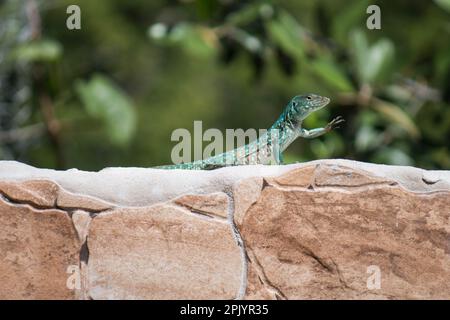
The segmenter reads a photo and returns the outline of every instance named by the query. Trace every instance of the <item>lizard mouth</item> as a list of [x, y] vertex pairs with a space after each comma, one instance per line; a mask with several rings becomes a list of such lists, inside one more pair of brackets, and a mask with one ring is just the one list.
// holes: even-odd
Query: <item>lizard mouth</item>
[[330, 101], [330, 99], [326, 97], [320, 97], [314, 104], [317, 109], [315, 110], [325, 107]]
[[321, 101], [322, 100], [320, 104], [323, 106], [326, 106], [330, 101], [331, 100], [327, 97], [322, 97]]

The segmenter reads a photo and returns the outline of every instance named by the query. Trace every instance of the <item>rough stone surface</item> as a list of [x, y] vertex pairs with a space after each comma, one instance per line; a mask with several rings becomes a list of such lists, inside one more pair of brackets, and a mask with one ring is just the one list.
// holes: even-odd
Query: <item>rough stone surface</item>
[[88, 238], [89, 250], [89, 295], [95, 299], [233, 299], [237, 294], [240, 284], [241, 263], [239, 253], [228, 224], [218, 219], [213, 219], [195, 215], [170, 205], [162, 205], [148, 208], [126, 209], [119, 209], [98, 216], [92, 221]]
[[64, 190], [59, 190], [58, 196], [56, 201], [56, 205], [60, 208], [71, 210], [69, 209], [79, 209], [86, 210], [90, 212], [99, 212], [104, 211], [115, 207], [111, 204], [85, 195], [81, 195], [73, 194]]
[[[250, 206], [238, 225], [250, 257], [249, 272], [259, 274], [259, 278], [249, 276], [248, 297], [253, 298], [271, 291], [277, 293], [275, 298], [302, 299], [450, 299], [450, 192], [434, 192], [423, 194], [414, 193], [397, 186], [390, 180], [384, 180], [346, 168], [335, 167], [323, 168], [319, 167], [309, 189], [296, 188], [293, 182], [304, 170], [296, 170], [288, 177], [290, 189], [274, 185], [265, 185], [257, 201]], [[379, 289], [369, 290], [367, 283], [371, 281], [371, 265], [380, 270], [381, 285]], [[304, 177], [299, 176], [298, 181], [305, 181]], [[302, 182], [299, 187], [307, 186]], [[253, 199], [253, 192], [248, 195]], [[280, 179], [272, 179], [279, 183]]]
[[72, 213], [72, 218], [73, 224], [77, 232], [78, 238], [82, 244], [85, 242], [88, 234], [90, 222], [92, 220], [90, 216], [87, 212], [81, 210], [77, 210]]
[[22, 205], [9, 203], [3, 199], [0, 199], [0, 299], [76, 299], [76, 291], [68, 288], [66, 284], [69, 276], [66, 271], [72, 266], [77, 267], [79, 263], [79, 256], [80, 244], [70, 218], [65, 212], [53, 209], [45, 210], [37, 210], [28, 205]]
[[[340, 166], [318, 165], [314, 172], [314, 185], [321, 187], [341, 187], [339, 188], [353, 187], [374, 186], [380, 184], [396, 185], [397, 183], [392, 180], [390, 180], [372, 175], [368, 172], [352, 168]], [[292, 180], [296, 181], [295, 177], [299, 175], [292, 175]]]
[[16, 182], [12, 182], [0, 181], [0, 191], [2, 195], [6, 197], [12, 202], [23, 203], [27, 203], [35, 207], [42, 208], [51, 208], [55, 207], [57, 195], [58, 187], [54, 182], [43, 180], [28, 180], [30, 181]]
[[313, 182], [316, 165], [311, 165], [309, 166], [303, 167], [295, 169], [277, 177], [275, 177], [267, 181], [283, 186], [287, 186], [306, 187], [310, 186]]
[[260, 196], [263, 185], [266, 181], [261, 177], [254, 177], [252, 178], [245, 179], [236, 184], [233, 191], [234, 199], [234, 223], [240, 224], [245, 214], [251, 205], [252, 205], [257, 201]]
[[109, 168], [96, 173], [76, 170], [60, 171], [40, 169], [9, 161], [0, 162], [0, 299], [345, 299], [450, 299], [450, 171], [427, 171], [410, 167], [386, 166], [337, 159], [282, 166], [246, 166], [207, 171], [160, 170], [137, 168]]
[[220, 217], [227, 218], [228, 212], [228, 198], [225, 193], [217, 192], [218, 193], [213, 193], [206, 196], [204, 195], [185, 195], [178, 198], [174, 200], [174, 203], [183, 207], [184, 207], [193, 212], [210, 216], [215, 216]]

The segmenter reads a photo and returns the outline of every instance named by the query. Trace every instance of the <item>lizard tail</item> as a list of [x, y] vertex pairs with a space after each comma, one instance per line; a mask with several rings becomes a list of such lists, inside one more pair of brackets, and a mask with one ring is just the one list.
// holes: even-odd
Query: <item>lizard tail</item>
[[185, 163], [183, 164], [167, 165], [153, 167], [157, 169], [172, 170], [177, 170], [175, 169], [184, 170], [213, 170], [221, 168], [227, 166], [224, 164], [212, 163], [202, 162], [204, 161], [198, 161], [200, 162]]

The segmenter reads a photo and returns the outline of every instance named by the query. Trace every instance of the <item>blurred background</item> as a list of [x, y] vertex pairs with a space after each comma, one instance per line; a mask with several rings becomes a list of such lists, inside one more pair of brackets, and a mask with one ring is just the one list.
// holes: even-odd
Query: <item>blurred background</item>
[[[312, 92], [330, 97], [332, 101], [328, 107], [310, 116], [305, 123], [306, 128], [322, 127], [335, 116], [341, 115], [347, 120], [341, 128], [314, 140], [297, 139], [284, 154], [286, 163], [323, 158], [344, 158], [376, 163], [416, 166], [429, 169], [450, 169], [450, 0], [421, 1], [310, 0], [254, 1], [222, 0], [136, 0], [132, 1], [52, 0], [0, 0], [0, 160], [14, 159], [38, 167], [95, 170], [110, 166], [152, 166], [170, 163], [171, 150], [176, 143], [170, 140], [172, 131], [178, 128], [193, 130], [193, 120], [203, 120], [203, 129], [217, 128], [225, 132], [226, 128], [268, 128], [277, 118], [290, 98], [296, 94]], [[381, 30], [368, 30], [366, 9], [371, 3], [381, 7]], [[66, 8], [74, 3], [81, 8], [81, 30], [68, 30]]]

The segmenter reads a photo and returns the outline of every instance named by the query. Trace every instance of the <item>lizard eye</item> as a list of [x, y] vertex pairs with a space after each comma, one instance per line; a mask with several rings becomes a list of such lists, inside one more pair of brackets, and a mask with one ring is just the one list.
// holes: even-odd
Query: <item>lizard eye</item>
[[313, 98], [311, 96], [307, 96], [307, 100], [311, 100]]

